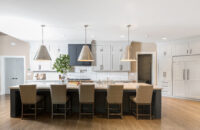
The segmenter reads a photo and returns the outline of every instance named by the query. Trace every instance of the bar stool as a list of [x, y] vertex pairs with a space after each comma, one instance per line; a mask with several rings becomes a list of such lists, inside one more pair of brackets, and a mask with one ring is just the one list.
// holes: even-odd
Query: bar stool
[[[42, 100], [42, 96], [37, 96], [36, 91], [36, 85], [22, 85], [18, 86], [20, 87], [20, 94], [22, 106], [21, 111], [21, 119], [23, 119], [24, 115], [31, 115], [35, 116], [35, 120], [36, 120], [37, 114], [37, 103], [38, 103]], [[35, 107], [30, 109], [34, 109], [34, 113], [24, 113], [24, 106], [27, 105], [35, 105], [33, 106]]]
[[[94, 91], [95, 85], [93, 84], [81, 84], [79, 87], [79, 117], [80, 119], [81, 115], [92, 115], [92, 119], [94, 116]], [[82, 105], [85, 105], [83, 104], [88, 104], [92, 105], [92, 112], [90, 113], [82, 112]]]
[[[151, 85], [143, 85], [145, 86], [141, 85], [143, 86], [137, 86], [136, 91], [136, 98], [135, 96], [131, 96], [129, 97], [130, 101], [130, 109], [133, 114], [135, 114], [137, 119], [138, 119], [139, 116], [149, 116], [151, 121], [152, 117], [152, 105], [151, 107], [152, 102], [153, 86]], [[140, 105], [145, 106], [147, 106], [145, 105], [149, 106], [149, 114], [139, 114], [139, 106], [142, 106]], [[132, 108], [132, 104], [133, 102], [136, 106], [136, 112], [134, 112]]]
[[[123, 108], [122, 104], [123, 96], [123, 85], [109, 85], [107, 91], [107, 116], [109, 120], [110, 115], [120, 115], [122, 119], [123, 113]], [[119, 105], [120, 108], [120, 112], [118, 113], [110, 113], [110, 109], [114, 109], [109, 107], [111, 106], [109, 105], [115, 105], [113, 104], [118, 105]]]
[[[55, 114], [56, 115], [64, 115], [64, 116], [66, 120], [66, 114], [67, 110], [70, 110], [71, 108], [71, 104], [69, 99], [67, 95], [67, 90], [66, 85], [51, 85], [50, 93], [51, 93], [52, 110], [52, 112], [51, 116], [53, 120]], [[64, 105], [64, 108], [56, 108], [55, 110], [61, 109], [64, 110], [64, 113], [62, 113], [54, 112], [54, 105]], [[68, 106], [67, 108], [67, 104], [68, 102]]]

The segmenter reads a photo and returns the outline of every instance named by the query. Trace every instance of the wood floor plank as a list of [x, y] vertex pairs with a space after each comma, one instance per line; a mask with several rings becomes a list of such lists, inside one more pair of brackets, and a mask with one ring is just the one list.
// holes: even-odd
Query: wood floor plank
[[95, 116], [94, 119], [86, 118], [84, 117], [79, 120], [78, 115], [68, 116], [66, 120], [61, 116], [56, 117], [52, 120], [48, 114], [43, 113], [38, 115], [38, 119], [34, 121], [34, 118], [29, 118], [22, 120], [19, 118], [10, 118], [10, 102], [9, 95], [5, 96], [0, 96], [0, 130], [20, 130], [18, 129], [27, 130], [200, 130], [200, 102], [187, 100], [178, 99], [170, 98], [162, 98], [162, 119], [150, 120], [136, 120], [135, 116], [127, 115], [123, 116], [123, 119], [115, 118], [107, 119], [106, 116], [98, 115]]

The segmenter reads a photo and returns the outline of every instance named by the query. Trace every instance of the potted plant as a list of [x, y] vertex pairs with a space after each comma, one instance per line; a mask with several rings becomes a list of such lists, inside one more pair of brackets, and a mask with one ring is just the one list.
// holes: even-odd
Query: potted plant
[[60, 79], [61, 77], [62, 82], [64, 82], [66, 78], [67, 74], [67, 71], [68, 73], [70, 69], [71, 70], [70, 62], [70, 58], [69, 55], [65, 54], [59, 54], [61, 55], [57, 58], [56, 59], [53, 65], [53, 69], [56, 69], [57, 72], [63, 74], [60, 76], [59, 74]]

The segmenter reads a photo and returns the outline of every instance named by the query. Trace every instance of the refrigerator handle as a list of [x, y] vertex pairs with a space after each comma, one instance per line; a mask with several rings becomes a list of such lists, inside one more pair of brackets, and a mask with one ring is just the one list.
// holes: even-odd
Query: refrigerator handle
[[187, 80], [191, 79], [190, 78], [190, 72], [188, 68], [187, 70]]
[[183, 80], [185, 80], [185, 69], [183, 69]]

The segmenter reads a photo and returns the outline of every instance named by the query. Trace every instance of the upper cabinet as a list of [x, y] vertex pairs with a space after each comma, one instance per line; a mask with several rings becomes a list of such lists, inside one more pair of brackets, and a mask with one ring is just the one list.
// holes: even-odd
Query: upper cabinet
[[189, 55], [191, 55], [200, 54], [200, 38], [195, 38], [197, 39], [186, 40], [188, 41], [183, 41], [175, 42], [173, 48], [173, 56]]
[[196, 39], [191, 40], [189, 44], [189, 53], [192, 54], [200, 54], [200, 38], [196, 38]]
[[130, 71], [130, 62], [121, 62], [122, 55], [125, 48], [125, 45], [115, 44], [105, 43], [107, 44], [97, 44], [96, 47], [96, 63], [94, 67], [93, 65], [93, 70], [96, 71], [122, 71], [126, 72]]
[[184, 42], [180, 41], [182, 42], [176, 42], [172, 43], [173, 45], [172, 50], [172, 54], [173, 56], [188, 55], [189, 53], [189, 41], [182, 41]]

